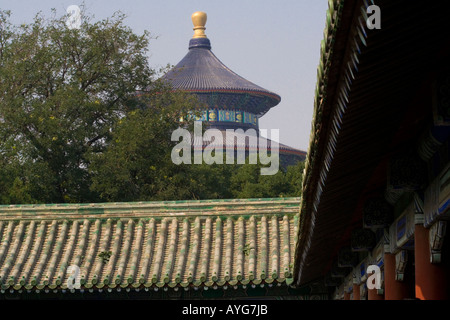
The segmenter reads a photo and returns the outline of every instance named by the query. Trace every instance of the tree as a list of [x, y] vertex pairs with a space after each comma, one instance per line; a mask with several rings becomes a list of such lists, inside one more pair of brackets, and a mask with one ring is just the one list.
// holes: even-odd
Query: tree
[[301, 195], [301, 186], [304, 166], [304, 162], [298, 162], [296, 165], [292, 165], [280, 170], [275, 175], [260, 175], [260, 169], [261, 165], [245, 164], [238, 167], [234, 172], [230, 180], [231, 182], [231, 190], [234, 197], [239, 198], [261, 198], [284, 197], [297, 197]]
[[289, 190], [286, 194], [287, 197], [293, 196], [294, 197], [300, 197], [302, 193], [303, 171], [304, 173], [305, 166], [305, 162], [303, 161], [299, 161], [294, 165], [288, 166], [286, 170], [286, 179], [289, 185]]
[[[155, 82], [151, 93], [144, 96], [142, 107], [128, 113], [127, 116], [118, 121], [111, 131], [108, 147], [104, 152], [92, 154], [90, 170], [92, 177], [92, 182], [91, 190], [99, 194], [101, 199], [105, 201], [133, 201], [183, 199], [188, 199], [192, 198], [190, 182], [189, 166], [178, 166], [173, 163], [171, 157], [171, 151], [175, 144], [171, 139], [172, 132], [180, 126], [180, 118], [186, 119], [189, 111], [194, 109], [197, 102], [194, 96], [172, 90], [160, 82]], [[193, 121], [185, 120], [182, 125], [192, 129]]]
[[69, 29], [65, 23], [67, 17], [45, 19], [40, 15], [36, 16], [33, 23], [15, 26], [9, 22], [10, 12], [0, 10], [0, 161], [2, 165], [0, 176], [4, 178], [0, 192], [3, 203], [32, 202], [87, 202], [96, 200], [96, 194], [90, 190], [91, 176], [88, 169], [93, 155], [104, 151], [111, 136], [111, 129], [125, 116], [140, 106], [136, 90], [147, 90], [154, 82], [156, 72], [148, 67], [147, 54], [150, 35], [146, 30], [143, 35], [136, 35], [124, 23], [125, 16], [118, 13], [111, 18], [95, 22], [85, 15], [80, 29]]

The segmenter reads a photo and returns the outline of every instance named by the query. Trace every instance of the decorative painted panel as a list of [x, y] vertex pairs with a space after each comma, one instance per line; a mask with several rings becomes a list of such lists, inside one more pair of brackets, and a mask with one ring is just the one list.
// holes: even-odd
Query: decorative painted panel
[[243, 118], [243, 112], [239, 111], [235, 111], [235, 121], [241, 123], [242, 123], [244, 119]]
[[208, 112], [205, 110], [204, 109], [201, 113], [201, 114], [198, 120], [204, 121], [208, 121]]
[[217, 114], [217, 110], [209, 110], [208, 113], [208, 121], [217, 121], [218, 118]]
[[253, 114], [250, 113], [249, 116], [249, 123], [252, 123], [250, 124], [256, 125], [257, 119], [257, 117]]
[[244, 119], [244, 123], [248, 123], [250, 124], [257, 125], [257, 116], [254, 114], [246, 112], [243, 112]]
[[350, 247], [344, 247], [339, 251], [338, 258], [338, 266], [341, 267], [349, 267], [353, 268], [357, 264], [358, 260], [358, 254], [352, 251]]
[[374, 198], [366, 201], [363, 210], [363, 217], [364, 227], [373, 228], [381, 228], [386, 227], [389, 225], [392, 218], [392, 208], [387, 201], [383, 198]]
[[414, 191], [421, 188], [425, 182], [426, 170], [425, 162], [414, 153], [401, 153], [391, 157], [389, 165], [388, 185], [394, 190]]
[[231, 110], [219, 110], [219, 121], [228, 122], [235, 122], [235, 112]]
[[214, 121], [225, 122], [234, 122], [251, 124], [257, 126], [258, 126], [258, 116], [252, 113], [225, 109], [209, 109], [202, 117], [202, 121], [209, 121], [216, 122]]
[[361, 251], [367, 251], [372, 249], [375, 245], [375, 236], [374, 232], [369, 229], [365, 228], [360, 228], [353, 230], [351, 236], [351, 245], [352, 251], [356, 252]]
[[414, 249], [414, 234], [415, 222], [416, 206], [413, 200], [407, 207], [404, 211], [401, 216], [396, 219], [389, 229], [390, 247], [391, 253], [395, 253], [401, 249]]
[[244, 116], [244, 123], [251, 123], [250, 114], [251, 116], [251, 114], [247, 112], [243, 112]]

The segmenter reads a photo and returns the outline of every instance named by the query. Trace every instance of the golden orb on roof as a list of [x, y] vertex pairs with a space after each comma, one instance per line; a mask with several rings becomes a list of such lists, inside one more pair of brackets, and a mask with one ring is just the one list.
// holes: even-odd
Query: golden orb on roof
[[204, 30], [206, 29], [205, 26], [207, 19], [207, 14], [204, 12], [198, 11], [194, 13], [193, 13], [191, 17], [194, 26], [193, 31], [194, 29], [194, 34], [193, 38], [206, 38], [206, 36]]

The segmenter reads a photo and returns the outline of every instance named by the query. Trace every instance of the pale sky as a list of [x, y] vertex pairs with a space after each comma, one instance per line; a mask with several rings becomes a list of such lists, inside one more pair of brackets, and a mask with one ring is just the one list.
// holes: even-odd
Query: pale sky
[[69, 5], [85, 5], [88, 13], [99, 19], [109, 17], [116, 11], [122, 11], [127, 17], [125, 23], [133, 29], [135, 33], [142, 34], [143, 30], [147, 30], [158, 39], [150, 41], [149, 54], [149, 63], [152, 68], [158, 68], [167, 64], [176, 65], [188, 51], [188, 43], [193, 34], [191, 16], [196, 11], [207, 12], [206, 35], [210, 39], [213, 53], [230, 69], [250, 81], [281, 96], [281, 102], [259, 120], [260, 129], [279, 129], [280, 142], [296, 148], [308, 151], [312, 117], [314, 107], [313, 102], [320, 51], [320, 42], [323, 37], [328, 0], [164, 0], [87, 0], [83, 1], [75, 0], [19, 0], [11, 1], [1, 0], [0, 9], [12, 10], [12, 22], [17, 23], [30, 23], [38, 11], [49, 17], [51, 8], [56, 8], [57, 14], [64, 15]]

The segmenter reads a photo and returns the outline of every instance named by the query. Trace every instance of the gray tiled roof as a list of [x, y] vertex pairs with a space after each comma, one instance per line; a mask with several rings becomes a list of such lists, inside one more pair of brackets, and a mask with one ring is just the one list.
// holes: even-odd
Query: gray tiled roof
[[[183, 59], [170, 71], [163, 78], [170, 80], [174, 88], [179, 89], [193, 91], [203, 91], [232, 90], [247, 92], [254, 92], [270, 96], [275, 100], [281, 99], [278, 95], [263, 88], [243, 78], [231, 70], [220, 61], [213, 53], [208, 45], [194, 46], [191, 45], [190, 49]], [[207, 42], [209, 45], [209, 39], [192, 39], [190, 43], [194, 41], [200, 42]]]

